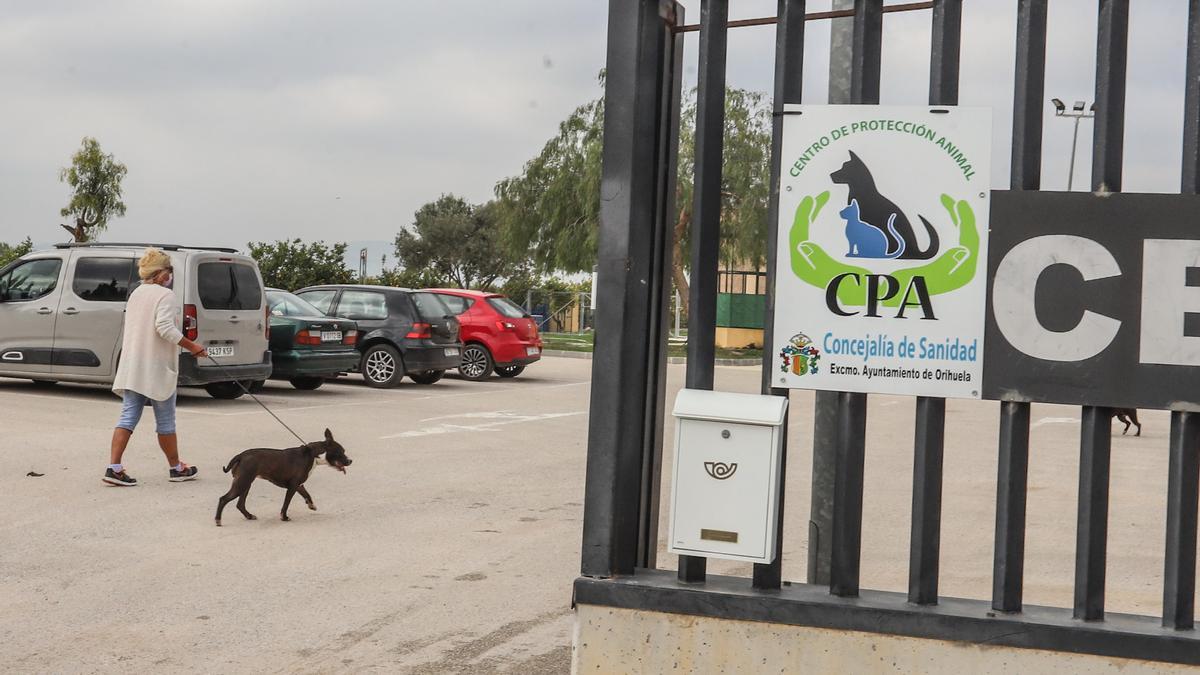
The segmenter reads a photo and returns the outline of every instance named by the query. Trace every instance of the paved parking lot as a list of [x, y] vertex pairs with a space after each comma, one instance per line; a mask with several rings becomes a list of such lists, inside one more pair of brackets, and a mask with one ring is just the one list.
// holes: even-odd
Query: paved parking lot
[[[548, 358], [517, 379], [472, 383], [450, 378], [428, 388], [406, 382], [394, 390], [373, 390], [352, 379], [311, 393], [272, 383], [261, 397], [300, 433], [315, 440], [328, 425], [355, 462], [346, 476], [318, 466], [308, 484], [319, 510], [311, 513], [296, 499], [289, 524], [276, 519], [284, 491], [256, 481], [247, 505], [261, 519], [249, 523], [227, 508], [222, 529], [211, 523], [217, 498], [230, 483], [219, 467], [247, 446], [287, 446], [291, 437], [251, 400], [217, 401], [196, 390], [180, 397], [181, 456], [202, 469], [198, 482], [171, 484], [149, 427], [138, 431], [125, 458], [128, 470], [143, 483], [135, 488], [107, 487], [100, 480], [119, 401], [103, 388], [67, 386], [39, 387], [24, 381], [0, 379], [0, 424], [5, 438], [0, 485], [5, 517], [0, 523], [0, 663], [13, 672], [562, 672], [570, 666], [570, 583], [577, 573], [585, 462], [590, 360]], [[1146, 411], [1143, 437], [1114, 440], [1108, 609], [1154, 614], [1160, 601], [1168, 415]], [[948, 405], [942, 591], [952, 596], [987, 598], [990, 592], [997, 404], [953, 401]], [[1074, 539], [1078, 410], [1064, 407], [1034, 406], [1025, 595], [1030, 603], [1070, 605]], [[911, 477], [912, 399], [872, 397], [869, 417], [862, 586], [905, 590]], [[793, 396], [792, 452], [788, 475], [785, 578], [803, 580], [811, 461], [811, 394], [797, 391]], [[718, 389], [755, 391], [757, 368], [717, 368]], [[749, 574], [749, 566], [713, 561], [715, 573]], [[684, 366], [672, 366], [668, 397], [681, 386]], [[662, 552], [659, 566], [673, 568], [676, 559]]]

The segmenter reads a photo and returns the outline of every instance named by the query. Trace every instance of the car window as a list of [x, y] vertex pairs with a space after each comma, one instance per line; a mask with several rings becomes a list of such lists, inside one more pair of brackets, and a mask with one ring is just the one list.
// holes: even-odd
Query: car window
[[439, 299], [444, 303], [453, 315], [461, 315], [470, 309], [475, 302], [475, 300], [459, 296], [455, 296], [442, 294], [438, 294]]
[[252, 310], [261, 308], [262, 289], [253, 268], [249, 265], [226, 262], [206, 262], [198, 265], [198, 290], [202, 306], [211, 310]]
[[423, 293], [419, 292], [411, 294], [420, 317], [429, 320], [438, 320], [448, 315], [453, 313], [450, 309], [443, 301], [444, 297], [431, 293]]
[[0, 275], [0, 301], [20, 301], [37, 299], [49, 294], [56, 288], [63, 261], [57, 258], [48, 258], [26, 261], [18, 264]]
[[267, 295], [268, 305], [273, 316], [306, 317], [321, 316], [325, 313], [305, 300], [293, 294], [279, 291], [268, 291]]
[[385, 295], [381, 293], [369, 291], [361, 291], [345, 290], [338, 303], [337, 310], [338, 315], [346, 318], [358, 320], [377, 320], [386, 319], [388, 315]]
[[76, 263], [74, 277], [72, 281], [72, 290], [81, 299], [94, 302], [124, 302], [128, 298], [136, 264], [135, 260], [128, 258], [108, 258], [88, 257], [79, 259]]
[[311, 290], [296, 295], [321, 310], [321, 314], [328, 314], [332, 305], [333, 300], [336, 294], [336, 290]]
[[498, 312], [505, 317], [514, 318], [525, 318], [527, 314], [524, 309], [507, 298], [501, 297], [487, 298], [487, 302]]

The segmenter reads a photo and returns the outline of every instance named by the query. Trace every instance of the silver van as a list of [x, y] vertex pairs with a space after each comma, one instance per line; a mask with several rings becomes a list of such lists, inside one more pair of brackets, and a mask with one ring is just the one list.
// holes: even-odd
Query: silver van
[[138, 283], [137, 261], [147, 246], [157, 246], [171, 257], [174, 270], [174, 291], [182, 305], [183, 331], [188, 338], [205, 346], [220, 366], [206, 359], [202, 363], [186, 352], [180, 355], [179, 385], [204, 387], [212, 397], [231, 399], [244, 393], [238, 381], [247, 383], [268, 379], [272, 369], [268, 340], [269, 325], [262, 278], [254, 260], [231, 249], [124, 243], [57, 244], [53, 250], [30, 253], [0, 269], [0, 375], [51, 383], [59, 381], [108, 384], [114, 380], [121, 350], [125, 300]]

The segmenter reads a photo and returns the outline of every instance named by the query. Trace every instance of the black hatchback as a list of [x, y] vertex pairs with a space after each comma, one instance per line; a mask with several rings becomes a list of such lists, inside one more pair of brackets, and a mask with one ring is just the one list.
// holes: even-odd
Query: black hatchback
[[359, 328], [358, 350], [361, 354], [360, 371], [369, 386], [384, 388], [396, 386], [405, 374], [419, 384], [432, 384], [441, 379], [447, 369], [459, 367], [462, 345], [459, 338], [459, 323], [436, 294], [401, 288], [365, 285], [320, 285], [298, 290], [294, 293], [329, 315], [354, 320]]

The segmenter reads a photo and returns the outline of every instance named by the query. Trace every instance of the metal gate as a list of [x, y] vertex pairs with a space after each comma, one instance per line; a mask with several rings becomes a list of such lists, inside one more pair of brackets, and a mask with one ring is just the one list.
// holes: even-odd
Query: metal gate
[[[881, 0], [855, 0], [853, 10], [806, 14], [805, 0], [778, 0], [778, 17], [730, 23], [727, 0], [702, 0], [699, 26], [685, 25], [682, 6], [668, 0], [610, 0], [597, 327], [591, 406], [581, 578], [574, 585], [580, 603], [1200, 665], [1200, 642], [1193, 623], [1200, 440], [1200, 413], [1175, 408], [1171, 416], [1162, 617], [1104, 614], [1111, 410], [1100, 405], [1085, 405], [1082, 412], [1074, 606], [1062, 609], [1023, 606], [1025, 515], [1030, 422], [1030, 400], [1001, 400], [992, 601], [944, 599], [938, 593], [945, 400], [917, 398], [908, 594], [859, 589], [866, 394], [818, 392], [815, 420], [814, 493], [831, 492], [826, 514], [814, 507], [808, 583], [782, 584], [782, 549], [773, 563], [755, 565], [752, 579], [709, 576], [703, 558], [681, 557], [677, 574], [655, 569], [663, 421], [671, 257], [667, 214], [674, 212], [683, 32], [700, 30], [687, 388], [712, 389], [716, 309], [726, 38], [729, 26], [776, 24], [771, 223], [777, 222], [783, 105], [800, 102], [805, 20], [854, 16], [849, 99], [833, 103], [879, 104], [882, 16], [889, 11], [932, 10], [929, 104], [957, 105], [962, 0], [941, 0], [884, 7]], [[1018, 0], [1010, 204], [1040, 187], [1048, 0]], [[1117, 192], [1121, 187], [1129, 0], [1099, 0], [1094, 148], [1091, 181], [1093, 190]], [[1182, 194], [1200, 193], [1200, 0], [1189, 0]], [[776, 236], [770, 227], [765, 353], [772, 352]], [[786, 397], [787, 390], [772, 389], [765, 366], [761, 393]], [[777, 526], [781, 534], [785, 509], [781, 503]]]

